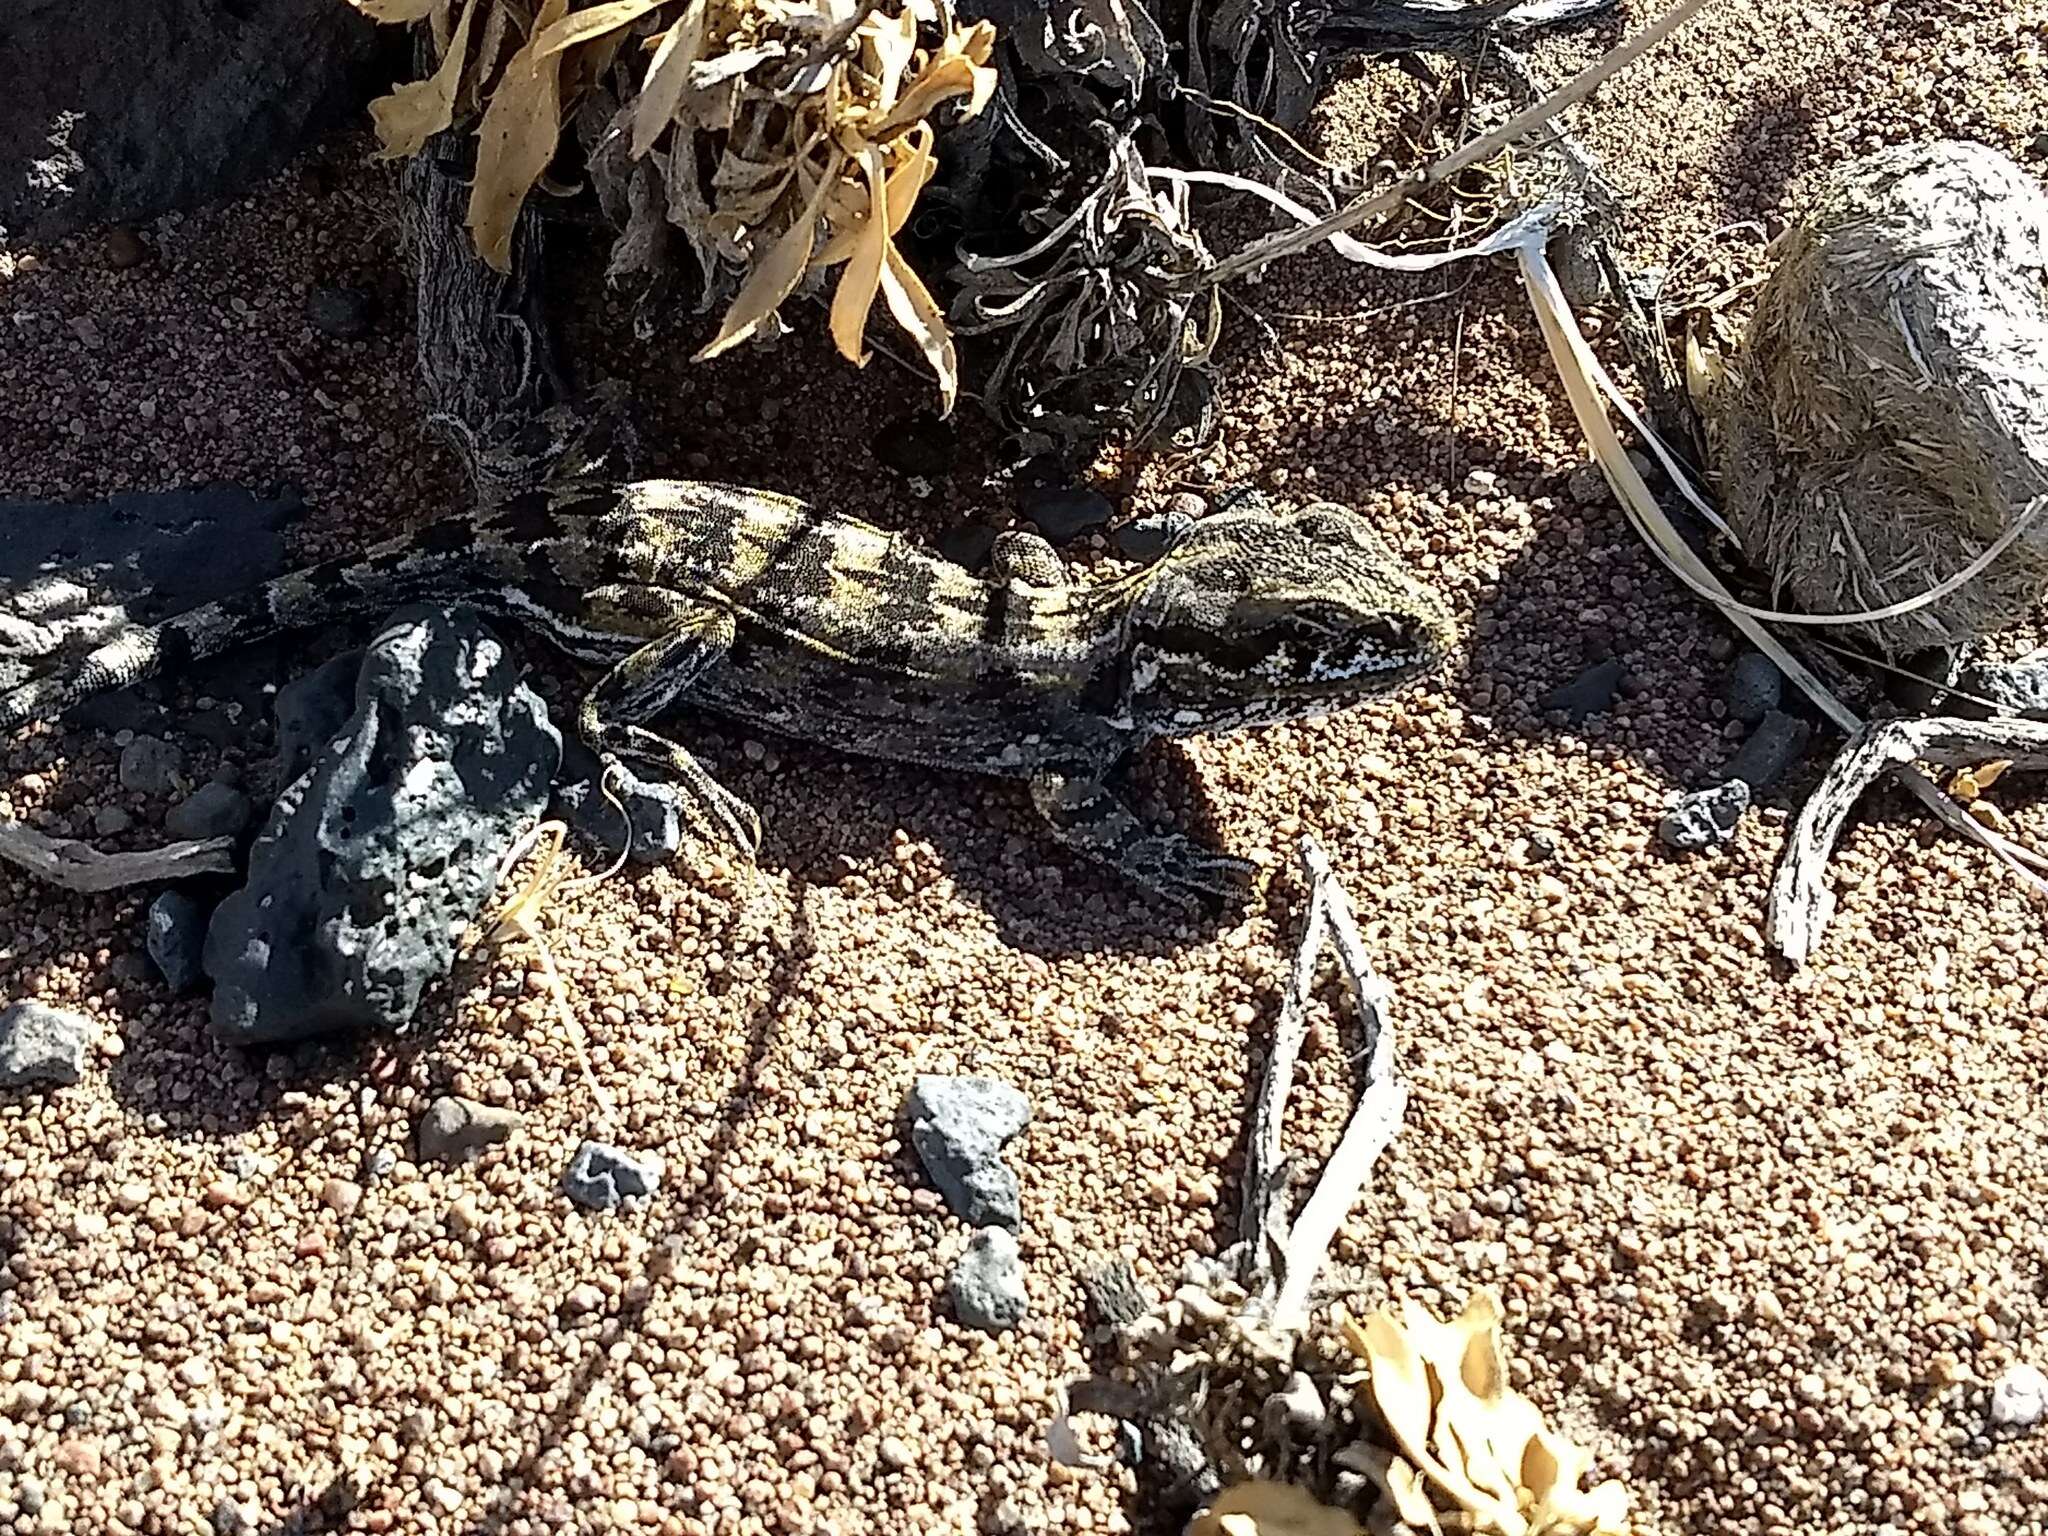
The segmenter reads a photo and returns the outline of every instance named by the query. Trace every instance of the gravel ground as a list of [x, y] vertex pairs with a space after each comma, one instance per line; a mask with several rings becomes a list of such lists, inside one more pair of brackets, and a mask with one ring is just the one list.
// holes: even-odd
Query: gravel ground
[[[1471, 645], [1445, 681], [1382, 708], [1161, 757], [1151, 793], [1278, 868], [1270, 901], [1224, 932], [1180, 930], [1048, 848], [1017, 791], [837, 759], [707, 723], [704, 751], [769, 824], [758, 875], [705, 866], [630, 873], [562, 900], [550, 926], [600, 1101], [526, 954], [476, 957], [428, 1007], [424, 1037], [357, 1054], [236, 1057], [209, 1042], [203, 1008], [142, 978], [140, 900], [66, 898], [0, 873], [0, 994], [82, 1009], [99, 1027], [98, 1057], [77, 1087], [0, 1096], [0, 1532], [386, 1531], [985, 1532], [1129, 1530], [1126, 1488], [1048, 1466], [1040, 1435], [1058, 1384], [1082, 1369], [1076, 1263], [1120, 1245], [1156, 1280], [1233, 1224], [1239, 1118], [1300, 916], [1287, 850], [1305, 827], [1328, 845], [1394, 988], [1413, 1094], [1408, 1122], [1336, 1247], [1367, 1303], [1407, 1293], [1447, 1308], [1480, 1283], [1501, 1288], [1528, 1391], [1633, 1486], [1647, 1532], [2018, 1532], [2048, 1528], [2048, 1435], [1987, 1429], [1991, 1383], [2017, 1361], [2048, 1366], [2048, 1154], [2039, 1145], [2048, 1049], [2029, 1026], [2048, 1006], [2038, 914], [1982, 859], [1886, 798], [1851, 832], [1834, 873], [1842, 910], [1815, 966], [1795, 977], [1766, 958], [1758, 916], [1786, 817], [1817, 769], [1770, 797], [1722, 857], [1676, 860], [1654, 842], [1663, 800], [1730, 755], [1724, 634], [1643, 555], [1609, 501], [1572, 494], [1580, 448], [1520, 298], [1504, 274], [1383, 283], [1321, 256], [1291, 263], [1248, 294], [1275, 338], [1240, 322], [1221, 449], [1138, 476], [1133, 513], [1182, 488], [1238, 478], [1365, 506], [1459, 602]], [[305, 489], [309, 555], [445, 510], [458, 476], [420, 431], [388, 178], [348, 142], [241, 204], [142, 230], [151, 259], [116, 271], [104, 236], [0, 255], [0, 494], [76, 498], [218, 478]], [[1971, 134], [2025, 158], [2044, 123], [2043, 8], [1726, 0], [1578, 117], [1639, 210], [1635, 257], [1667, 261], [1732, 219], [1775, 219], [1816, 166], [1918, 134]], [[754, 480], [931, 535], [981, 507], [979, 428], [928, 502], [910, 503], [867, 445], [922, 401], [886, 363], [857, 378], [812, 343], [710, 369], [636, 373], [664, 470]], [[918, 1071], [988, 1072], [1026, 1087], [1036, 1118], [1018, 1144], [1031, 1314], [1017, 1333], [988, 1338], [953, 1320], [944, 1278], [968, 1236], [915, 1169], [900, 1105]], [[81, 827], [109, 803], [158, 819], [166, 808], [118, 790], [111, 743], [37, 731], [7, 745], [0, 812]], [[591, 1130], [665, 1159], [669, 1180], [649, 1211], [593, 1217], [559, 1192], [568, 1151]], [[524, 1131], [468, 1167], [415, 1163], [411, 1127], [444, 1091], [520, 1109]], [[1311, 1035], [1298, 1136], [1327, 1150], [1347, 1105], [1342, 1021], [1321, 1014]], [[1333, 153], [1369, 153], [1402, 77], [1376, 66], [1345, 80], [1318, 122]], [[1571, 731], [1546, 723], [1537, 700], [1606, 655], [1626, 665], [1618, 708]], [[381, 306], [365, 340], [333, 341], [303, 318], [313, 284], [362, 286]], [[591, 290], [579, 353], [597, 371], [634, 371], [595, 337], [625, 334], [623, 307]], [[1619, 29], [1538, 52], [1556, 80]], [[2025, 831], [2048, 826], [2011, 779], [1994, 794]]]

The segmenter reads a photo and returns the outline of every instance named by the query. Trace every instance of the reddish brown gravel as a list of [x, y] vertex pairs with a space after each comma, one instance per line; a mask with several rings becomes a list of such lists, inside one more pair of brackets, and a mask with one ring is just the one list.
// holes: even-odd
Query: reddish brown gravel
[[[2016, 1362], [2048, 1367], [2048, 1039], [2040, 916], [1989, 863], [1886, 797], [1851, 831], [1834, 875], [1841, 912], [1814, 967], [1792, 976], [1768, 959], [1758, 929], [1769, 869], [1811, 766], [1714, 858], [1673, 859], [1653, 837], [1664, 800], [1732, 754], [1722, 628], [1659, 571], [1606, 499], [1573, 494], [1582, 450], [1510, 272], [1382, 281], [1319, 255], [1276, 268], [1236, 309], [1222, 445], [1197, 462], [1149, 464], [1127, 510], [1234, 479], [1365, 507], [1458, 603], [1469, 646], [1444, 681], [1382, 708], [1162, 755], [1147, 771], [1162, 813], [1202, 817], [1275, 870], [1269, 897], [1224, 931], [1183, 930], [1049, 847], [1013, 788], [838, 759], [707, 721], [690, 727], [770, 829], [759, 871], [637, 870], [562, 899], [549, 922], [579, 1030], [558, 1024], [531, 954], [476, 955], [427, 1006], [421, 1036], [365, 1052], [238, 1057], [210, 1043], [203, 1008], [139, 977], [140, 897], [68, 898], [0, 872], [0, 1001], [36, 997], [95, 1019], [100, 1051], [77, 1087], [0, 1095], [0, 1533], [468, 1532], [859, 1533], [1126, 1531], [1141, 1517], [1116, 1479], [1051, 1467], [1041, 1437], [1059, 1384], [1083, 1369], [1076, 1264], [1118, 1246], [1156, 1281], [1232, 1223], [1240, 1118], [1300, 917], [1288, 850], [1305, 827], [1329, 847], [1393, 987], [1413, 1096], [1408, 1121], [1336, 1247], [1365, 1304], [1407, 1293], [1448, 1308], [1481, 1283], [1501, 1289], [1527, 1390], [1633, 1486], [1645, 1532], [1994, 1535], [2048, 1529], [2048, 1432], [1989, 1428], [1990, 1385]], [[234, 205], [140, 228], [0, 254], [0, 494], [73, 499], [215, 479], [303, 488], [309, 556], [448, 510], [460, 477], [421, 427], [390, 176], [351, 139]], [[1670, 263], [1736, 219], [1776, 224], [1828, 163], [1912, 135], [1974, 135], [2041, 167], [2044, 7], [1724, 0], [1574, 118], [1637, 207], [1631, 256]], [[627, 308], [571, 250], [580, 363], [634, 379], [662, 471], [759, 482], [931, 537], [981, 508], [989, 433], [968, 422], [957, 470], [919, 502], [869, 452], [876, 432], [924, 404], [915, 381], [883, 361], [856, 375], [813, 339], [692, 369], [701, 319], [626, 357]], [[989, 1072], [1026, 1088], [1036, 1117], [1019, 1144], [1031, 1317], [993, 1339], [952, 1319], [944, 1277], [968, 1237], [916, 1171], [899, 1109], [918, 1071]], [[115, 784], [113, 743], [41, 730], [6, 744], [0, 813], [83, 827], [107, 804], [162, 817]], [[669, 1182], [647, 1212], [593, 1217], [562, 1198], [561, 1169], [586, 1131], [664, 1158]], [[466, 1167], [413, 1162], [412, 1125], [448, 1091], [524, 1112], [520, 1136]], [[1370, 157], [1412, 84], [1379, 64], [1347, 73], [1316, 125], [1329, 154]], [[1296, 1135], [1309, 1159], [1329, 1146], [1349, 1101], [1344, 1021], [1318, 1015]], [[1616, 712], [1569, 731], [1545, 722], [1541, 696], [1610, 653], [1627, 669]], [[326, 283], [369, 289], [380, 313], [366, 339], [339, 342], [307, 325], [307, 292]], [[1537, 50], [1539, 76], [1557, 81], [1650, 10]], [[2026, 835], [2048, 832], [2025, 780], [1993, 792]]]

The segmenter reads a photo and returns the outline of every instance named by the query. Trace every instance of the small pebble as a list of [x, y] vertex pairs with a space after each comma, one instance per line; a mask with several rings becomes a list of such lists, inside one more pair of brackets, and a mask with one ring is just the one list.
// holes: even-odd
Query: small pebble
[[145, 916], [145, 940], [147, 951], [162, 978], [174, 992], [183, 992], [197, 985], [203, 978], [203, 955], [210, 909], [183, 891], [167, 890], [155, 898]]
[[105, 806], [96, 811], [93, 817], [94, 832], [101, 837], [114, 837], [129, 830], [134, 824], [134, 817], [121, 806]]
[[1620, 659], [1608, 658], [1589, 667], [1569, 682], [1554, 689], [1541, 700], [1541, 707], [1545, 712], [1562, 711], [1576, 724], [1592, 716], [1605, 713], [1611, 709], [1624, 669]]
[[241, 791], [220, 782], [209, 782], [172, 808], [165, 817], [165, 828], [174, 838], [197, 840], [238, 836], [249, 826], [253, 813], [251, 802]]
[[955, 1311], [962, 1324], [988, 1332], [1002, 1332], [1015, 1328], [1025, 1315], [1028, 1301], [1017, 1238], [1003, 1227], [988, 1227], [976, 1232], [952, 1271], [948, 1285]]
[[152, 254], [149, 247], [134, 229], [124, 226], [116, 226], [108, 232], [105, 249], [108, 266], [115, 271], [130, 270], [144, 263]]
[[2031, 1429], [2048, 1417], [2048, 1376], [2031, 1364], [2021, 1363], [2011, 1367], [1993, 1383], [1990, 1405], [1990, 1419], [1993, 1427]]
[[11, 1088], [46, 1082], [69, 1085], [78, 1083], [96, 1030], [92, 1022], [79, 1014], [26, 1000], [0, 1010], [0, 1087]]
[[1732, 779], [1724, 783], [1690, 792], [1680, 797], [1666, 813], [1658, 825], [1658, 838], [1668, 847], [1681, 852], [1696, 852], [1723, 845], [1730, 839], [1751, 802], [1750, 787], [1743, 779]]
[[587, 1140], [578, 1147], [563, 1177], [564, 1188], [574, 1202], [596, 1210], [610, 1210], [627, 1202], [649, 1198], [658, 1189], [663, 1174], [659, 1159], [634, 1154], [604, 1143]]
[[186, 765], [183, 753], [169, 743], [151, 736], [136, 736], [121, 751], [117, 776], [123, 788], [133, 793], [150, 796], [165, 796], [176, 790], [184, 780]]
[[306, 303], [306, 318], [314, 329], [342, 340], [357, 340], [369, 335], [375, 314], [374, 303], [369, 293], [360, 287], [315, 287], [309, 294]]
[[1779, 707], [1783, 697], [1784, 677], [1777, 664], [1761, 651], [1749, 650], [1737, 656], [1724, 682], [1722, 694], [1732, 717], [1749, 724], [1754, 724]]

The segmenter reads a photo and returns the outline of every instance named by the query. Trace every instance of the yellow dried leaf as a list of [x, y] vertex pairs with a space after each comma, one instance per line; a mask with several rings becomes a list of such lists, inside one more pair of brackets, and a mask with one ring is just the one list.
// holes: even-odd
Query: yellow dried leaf
[[1363, 1527], [1346, 1511], [1323, 1504], [1304, 1488], [1290, 1484], [1252, 1478], [1225, 1488], [1185, 1526], [1184, 1536], [1364, 1536]]
[[941, 308], [892, 242], [887, 245], [882, 280], [883, 295], [896, 321], [915, 340], [936, 374], [941, 400], [941, 417], [950, 413], [959, 390], [955, 348]]
[[507, 5], [479, 0], [486, 10], [482, 30], [475, 47], [472, 64], [466, 70], [456, 98], [456, 114], [465, 117], [477, 112], [486, 99], [489, 79], [495, 75], [497, 65], [503, 54], [505, 39], [514, 22]]
[[508, 63], [486, 109], [478, 134], [477, 166], [468, 207], [468, 225], [479, 255], [497, 271], [509, 271], [511, 240], [520, 206], [555, 154], [561, 126], [559, 78], [561, 54], [537, 55], [535, 44], [564, 14], [568, 0], [544, 0], [528, 42]]
[[1380, 1311], [1369, 1317], [1362, 1329], [1347, 1319], [1343, 1326], [1347, 1343], [1367, 1362], [1370, 1372], [1369, 1387], [1381, 1417], [1411, 1461], [1428, 1470], [1436, 1459], [1429, 1446], [1434, 1400], [1426, 1366], [1411, 1346], [1409, 1338], [1391, 1316]]
[[1499, 1324], [1503, 1315], [1497, 1298], [1489, 1289], [1475, 1291], [1453, 1329], [1463, 1342], [1459, 1370], [1465, 1388], [1476, 1398], [1488, 1404], [1498, 1403], [1507, 1391], [1507, 1364], [1499, 1333]]
[[885, 260], [890, 250], [889, 229], [888, 181], [883, 171], [881, 150], [869, 146], [858, 158], [869, 192], [870, 202], [855, 245], [836, 289], [830, 312], [830, 330], [841, 356], [861, 367], [868, 360], [862, 344], [866, 320], [880, 286]]
[[350, 0], [351, 5], [367, 18], [375, 22], [389, 24], [408, 24], [428, 18], [441, 0]]
[[1972, 772], [1979, 789], [1990, 789], [2013, 765], [2012, 760], [1995, 760], [1976, 767]]
[[986, 64], [996, 37], [992, 23], [984, 20], [968, 31], [954, 34], [919, 74], [879, 124], [868, 130], [869, 137], [879, 140], [929, 116], [943, 102], [963, 95], [969, 98], [963, 116], [975, 116], [987, 102], [996, 84], [996, 70]]
[[380, 144], [380, 158], [395, 158], [417, 154], [431, 136], [449, 127], [466, 54], [469, 31], [476, 6], [490, 0], [466, 0], [445, 55], [436, 70], [426, 79], [401, 85], [388, 95], [372, 102], [369, 108]]
[[876, 82], [874, 107], [885, 113], [896, 104], [907, 72], [917, 52], [917, 19], [906, 10], [892, 17], [874, 13], [862, 26], [861, 33], [870, 57], [870, 70]]
[[542, 59], [561, 53], [567, 49], [617, 31], [658, 7], [660, 0], [609, 0], [603, 4], [571, 13], [538, 30], [532, 42], [533, 57]]
[[706, 0], [692, 0], [680, 19], [662, 37], [634, 106], [631, 154], [636, 158], [644, 156], [675, 115], [692, 66], [702, 54], [705, 34]]
[[1965, 808], [1968, 814], [1981, 825], [1993, 831], [2005, 834], [2013, 831], [2013, 823], [1996, 805], [1984, 800], [1972, 800], [1967, 803]]
[[[934, 134], [929, 124], [920, 124], [897, 143], [910, 146], [889, 175], [887, 185], [888, 231], [892, 237], [901, 231], [914, 208], [919, 194], [936, 172], [936, 160], [932, 152]], [[827, 206], [827, 217], [833, 221], [835, 232], [814, 259], [814, 265], [823, 268], [848, 259], [866, 230], [867, 208], [852, 206], [859, 192], [849, 183], [843, 183]]]
[[841, 173], [842, 165], [836, 156], [809, 196], [798, 217], [765, 255], [756, 260], [748, 280], [728, 311], [716, 337], [695, 355], [697, 361], [709, 360], [751, 336], [767, 322], [800, 281], [810, 262], [825, 191]]

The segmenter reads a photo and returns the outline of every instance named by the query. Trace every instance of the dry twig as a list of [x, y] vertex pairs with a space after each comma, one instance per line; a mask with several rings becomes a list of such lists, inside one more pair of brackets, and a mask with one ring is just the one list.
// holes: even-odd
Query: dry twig
[[196, 875], [233, 873], [233, 838], [216, 838], [178, 842], [149, 850], [106, 853], [77, 840], [52, 838], [18, 823], [0, 821], [0, 860], [16, 865], [59, 887], [81, 893], [95, 893], [142, 884], [183, 879]]
[[1766, 917], [1769, 937], [1783, 955], [1797, 963], [1809, 957], [1835, 905], [1822, 876], [1853, 804], [1877, 781], [1903, 768], [1912, 782], [1927, 783], [1910, 765], [1924, 761], [1946, 766], [1973, 765], [1996, 759], [2021, 770], [2048, 768], [2048, 723], [2008, 718], [1975, 721], [1949, 717], [1874, 722], [1856, 730], [1810, 798], [1788, 838], [1769, 898]]

